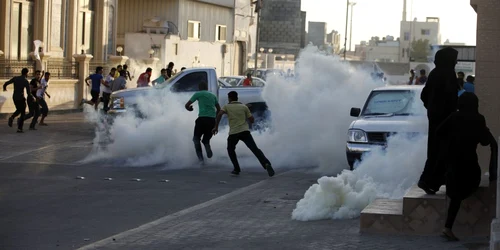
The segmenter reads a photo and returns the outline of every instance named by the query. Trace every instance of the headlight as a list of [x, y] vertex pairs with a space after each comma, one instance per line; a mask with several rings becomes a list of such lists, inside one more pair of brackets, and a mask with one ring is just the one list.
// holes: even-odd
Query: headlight
[[354, 129], [348, 131], [348, 142], [368, 142], [366, 133], [365, 132], [361, 130]]
[[115, 109], [121, 109], [125, 108], [124, 103], [124, 97], [116, 97], [112, 98], [112, 108]]

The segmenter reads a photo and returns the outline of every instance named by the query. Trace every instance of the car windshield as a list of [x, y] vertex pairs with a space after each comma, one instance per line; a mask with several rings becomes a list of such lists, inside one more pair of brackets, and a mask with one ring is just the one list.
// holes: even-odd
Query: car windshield
[[228, 84], [232, 86], [237, 86], [238, 84], [241, 80], [241, 78], [225, 77], [221, 77], [220, 79]]
[[425, 109], [422, 102], [421, 102], [417, 91], [407, 90], [387, 90], [383, 91], [373, 91], [370, 95], [366, 103], [363, 111], [362, 116], [398, 116], [421, 115], [425, 115]]

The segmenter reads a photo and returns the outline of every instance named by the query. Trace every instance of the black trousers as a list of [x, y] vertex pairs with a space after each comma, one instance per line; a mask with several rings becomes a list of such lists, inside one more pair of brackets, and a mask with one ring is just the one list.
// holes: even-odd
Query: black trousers
[[102, 94], [103, 100], [103, 109], [106, 113], [109, 109], [109, 106], [111, 93], [107, 93], [103, 92]]
[[203, 144], [209, 144], [210, 140], [213, 136], [212, 131], [215, 125], [215, 118], [209, 117], [199, 117], [195, 122], [193, 141], [199, 143], [201, 139]]
[[31, 118], [33, 118], [33, 119], [30, 125], [30, 128], [34, 128], [36, 124], [41, 113], [40, 108], [40, 107], [37, 101], [32, 99], [33, 98], [28, 98], [27, 102], [29, 110], [29, 113], [26, 115], [25, 120], [27, 120]]
[[38, 103], [41, 107], [41, 113], [43, 117], [47, 116], [49, 111], [48, 106], [45, 100], [46, 99], [40, 98], [38, 98]]
[[16, 111], [13, 113], [12, 118], [14, 118], [20, 115], [20, 117], [18, 121], [18, 129], [22, 130], [23, 128], [24, 121], [25, 117], [26, 104], [26, 100], [25, 99], [21, 99], [19, 100], [14, 100], [15, 108], [16, 106]]
[[452, 229], [454, 223], [460, 208], [462, 200], [458, 199], [450, 199], [450, 202], [448, 210], [447, 218], [445, 223], [445, 227], [449, 229]]
[[240, 133], [229, 135], [227, 142], [227, 150], [235, 171], [239, 172], [241, 171], [235, 150], [237, 145], [240, 140], [244, 142], [247, 146], [257, 158], [262, 166], [262, 167], [266, 168], [265, 165], [271, 163], [266, 157], [262, 151], [258, 148], [250, 132], [251, 131], [245, 131]]
[[446, 145], [441, 142], [437, 136], [436, 131], [438, 127], [444, 119], [429, 119], [428, 135], [427, 152], [427, 158], [424, 169], [421, 175], [419, 182], [423, 182], [430, 188], [434, 190], [439, 190], [440, 186], [444, 184], [445, 180], [446, 167], [441, 156], [446, 155]]

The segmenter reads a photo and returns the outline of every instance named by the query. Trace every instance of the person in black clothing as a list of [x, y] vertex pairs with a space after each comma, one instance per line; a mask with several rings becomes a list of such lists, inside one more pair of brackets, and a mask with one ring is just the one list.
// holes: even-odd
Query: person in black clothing
[[169, 78], [173, 77], [172, 76], [174, 64], [173, 62], [169, 62], [169, 63], [166, 70], [168, 79]]
[[464, 82], [465, 76], [464, 72], [461, 72], [461, 71], [457, 73], [457, 80], [458, 84], [460, 87], [460, 89], [462, 89], [464, 85], [465, 81]]
[[481, 177], [481, 169], [478, 162], [478, 157], [476, 151], [478, 143], [484, 146], [490, 145], [491, 150], [490, 167], [490, 181], [495, 181], [497, 176], [498, 146], [495, 139], [486, 125], [486, 119], [478, 112], [478, 99], [476, 95], [469, 92], [465, 92], [460, 97], [458, 103], [458, 111], [451, 114], [437, 129], [436, 133], [446, 149], [444, 153], [446, 160], [446, 194], [450, 199], [447, 218], [442, 236], [453, 241], [459, 240], [452, 232], [452, 228], [456, 217], [460, 208], [462, 200], [466, 199], [474, 193], [480, 185]]
[[[29, 112], [25, 117], [25, 121], [31, 118], [33, 118], [30, 125], [30, 130], [36, 130], [35, 126], [41, 113], [39, 103], [38, 103], [36, 98], [28, 98], [27, 101]], [[39, 85], [42, 74], [41, 70], [36, 70], [35, 75], [35, 76], [30, 82], [30, 87], [31, 95], [35, 97], [37, 91], [40, 87]]]
[[14, 118], [19, 115], [20, 115], [18, 122], [18, 126], [17, 133], [23, 133], [23, 126], [25, 115], [26, 104], [26, 100], [23, 91], [26, 90], [27, 98], [35, 98], [31, 95], [30, 90], [29, 83], [27, 79], [28, 74], [29, 70], [26, 68], [22, 68], [22, 75], [15, 77], [8, 81], [4, 83], [3, 88], [4, 91], [7, 91], [7, 86], [13, 83], [14, 85], [13, 99], [16, 109], [12, 116], [8, 119], [8, 124], [11, 128]]
[[449, 115], [457, 110], [458, 93], [459, 87], [457, 84], [457, 79], [454, 68], [457, 63], [458, 51], [449, 47], [437, 51], [434, 62], [436, 66], [430, 73], [426, 84], [421, 93], [421, 99], [427, 111], [428, 126], [427, 160], [417, 186], [429, 194], [435, 194], [444, 182], [445, 169], [440, 161], [440, 152], [442, 148], [436, 137], [436, 129]]

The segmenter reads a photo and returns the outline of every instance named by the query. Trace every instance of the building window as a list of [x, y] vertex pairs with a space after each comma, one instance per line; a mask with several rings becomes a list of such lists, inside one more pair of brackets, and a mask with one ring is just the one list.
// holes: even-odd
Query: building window
[[402, 52], [402, 56], [404, 59], [405, 55], [405, 49], [403, 47]]
[[197, 21], [188, 21], [188, 39], [192, 39], [199, 40], [201, 37], [201, 23]]
[[430, 35], [430, 33], [431, 33], [429, 29], [422, 29], [421, 31], [421, 35]]
[[227, 26], [223, 25], [216, 25], [216, 41], [226, 42], [227, 32]]
[[410, 39], [410, 32], [404, 32], [404, 39], [405, 41], [409, 41]]

